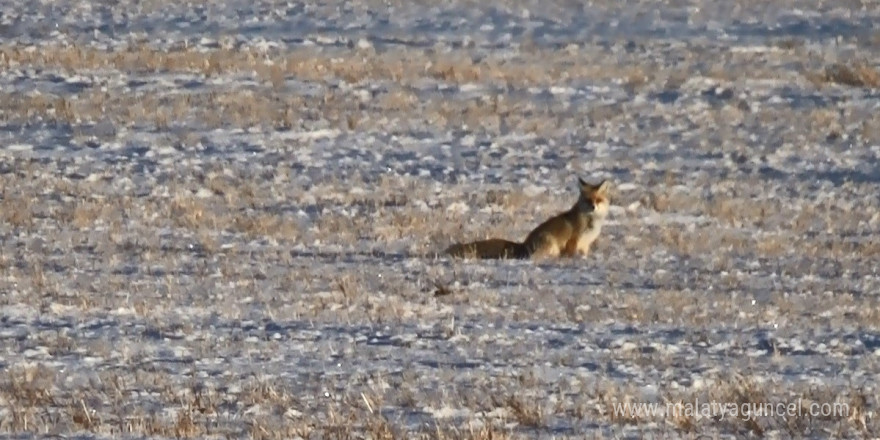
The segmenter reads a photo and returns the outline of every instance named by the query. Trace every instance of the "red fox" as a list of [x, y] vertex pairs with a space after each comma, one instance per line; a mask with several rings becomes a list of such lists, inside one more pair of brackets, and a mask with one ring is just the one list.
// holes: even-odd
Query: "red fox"
[[455, 244], [446, 249], [445, 253], [454, 257], [469, 258], [473, 257], [487, 259], [514, 258], [520, 259], [583, 255], [587, 255], [591, 245], [599, 235], [602, 224], [608, 212], [610, 204], [607, 181], [603, 181], [597, 185], [593, 185], [579, 178], [580, 196], [572, 208], [543, 222], [530, 233], [522, 243], [496, 238], [468, 243]]

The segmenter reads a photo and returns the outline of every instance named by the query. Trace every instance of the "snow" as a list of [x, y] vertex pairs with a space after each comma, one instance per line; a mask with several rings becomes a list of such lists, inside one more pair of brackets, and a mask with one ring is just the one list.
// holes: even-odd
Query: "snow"
[[[877, 49], [863, 40], [879, 17], [877, 7], [853, 11], [832, 5], [708, 3], [695, 5], [594, 2], [585, 8], [557, 2], [237, 2], [1, 2], [0, 125], [0, 432], [13, 435], [118, 437], [118, 426], [136, 426], [126, 435], [174, 437], [182, 415], [194, 414], [197, 436], [245, 436], [252, 432], [328, 426], [339, 416], [361, 432], [377, 414], [405, 433], [492, 426], [518, 437], [691, 437], [687, 422], [702, 434], [731, 438], [756, 433], [745, 422], [628, 420], [607, 414], [614, 401], [741, 397], [780, 400], [806, 397], [826, 403], [876, 395], [880, 368], [877, 254], [880, 139], [876, 88], [812, 82], [805, 74], [850, 57], [876, 59]], [[537, 223], [572, 205], [578, 177], [611, 181], [613, 206], [593, 254], [586, 259], [543, 261], [471, 261], [434, 255], [454, 242], [492, 237], [522, 239]], [[853, 418], [810, 419], [802, 425], [762, 418], [763, 435], [821, 436], [825, 428], [856, 437], [877, 430], [877, 398], [867, 398], [868, 432]], [[121, 62], [130, 47], [142, 51], [140, 60]], [[163, 432], [137, 425], [150, 415]], [[543, 416], [530, 426], [529, 409]]]

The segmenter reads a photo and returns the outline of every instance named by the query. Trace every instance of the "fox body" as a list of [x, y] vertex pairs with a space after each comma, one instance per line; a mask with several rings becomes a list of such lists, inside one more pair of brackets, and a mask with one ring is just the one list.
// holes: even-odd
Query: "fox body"
[[451, 256], [467, 258], [473, 257], [487, 259], [516, 258], [520, 259], [531, 258], [546, 258], [564, 256], [587, 255], [592, 244], [598, 236], [610, 205], [606, 180], [594, 186], [579, 178], [580, 195], [577, 201], [570, 209], [543, 222], [530, 233], [523, 242], [518, 242], [496, 238], [461, 244], [455, 244], [446, 249], [445, 253]]

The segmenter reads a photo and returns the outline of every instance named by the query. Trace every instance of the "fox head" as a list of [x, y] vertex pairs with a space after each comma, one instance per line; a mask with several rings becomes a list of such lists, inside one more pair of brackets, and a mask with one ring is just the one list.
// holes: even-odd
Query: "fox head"
[[595, 185], [588, 183], [579, 177], [580, 196], [578, 202], [578, 209], [582, 212], [593, 213], [601, 217], [606, 215], [610, 206], [610, 198], [608, 194], [608, 189], [609, 183], [604, 180]]

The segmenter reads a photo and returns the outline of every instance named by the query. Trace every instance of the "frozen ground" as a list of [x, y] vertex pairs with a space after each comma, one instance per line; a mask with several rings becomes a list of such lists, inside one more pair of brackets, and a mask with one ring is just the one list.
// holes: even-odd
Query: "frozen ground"
[[[875, 1], [583, 2], [552, 1], [178, 2], [108, 2], [41, 1], [0, 3], [0, 432], [20, 436], [104, 437], [427, 438], [810, 437], [877, 437], [880, 360], [880, 167], [879, 3]], [[452, 261], [432, 254], [453, 242], [495, 236], [521, 239], [534, 225], [573, 202], [576, 177], [612, 180], [614, 208], [593, 255], [581, 261]], [[738, 417], [730, 414], [619, 414], [615, 404], [640, 403], [797, 404], [799, 416]], [[836, 404], [843, 414], [809, 414]]]

